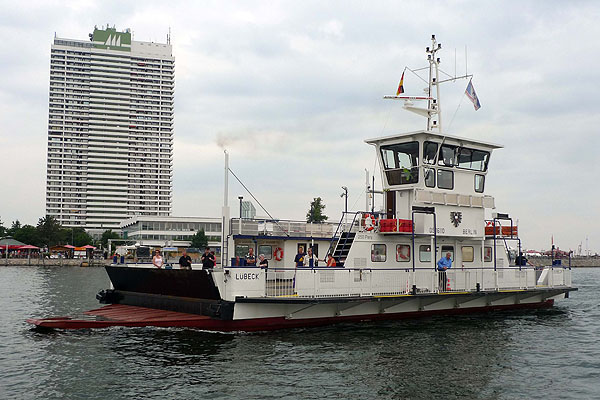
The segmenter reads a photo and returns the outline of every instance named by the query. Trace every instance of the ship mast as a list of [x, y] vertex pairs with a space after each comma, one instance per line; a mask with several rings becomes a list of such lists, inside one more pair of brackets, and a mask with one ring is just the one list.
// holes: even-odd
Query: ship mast
[[[421, 68], [413, 70], [409, 70], [414, 73], [428, 69], [428, 86], [424, 89], [426, 96], [416, 96], [398, 95], [384, 96], [384, 99], [404, 100], [403, 108], [427, 118], [427, 130], [432, 131], [436, 129], [440, 133], [442, 133], [441, 96], [440, 84], [445, 82], [472, 77], [472, 75], [466, 73], [462, 76], [451, 76], [447, 74], [450, 78], [439, 81], [439, 66], [442, 60], [437, 56], [437, 52], [442, 48], [441, 43], [438, 43], [435, 34], [430, 37], [432, 42], [431, 47], [426, 47], [427, 58], [429, 63], [428, 67]], [[419, 101], [423, 100], [427, 100], [427, 108], [414, 107], [413, 100]], [[435, 88], [435, 98], [434, 95], [434, 86]]]
[[[436, 127], [441, 134], [442, 128], [441, 108], [440, 99], [439, 74], [439, 68], [440, 58], [436, 57], [437, 51], [441, 49], [441, 43], [437, 43], [435, 35], [432, 35], [432, 47], [426, 47], [426, 53], [428, 54], [429, 68], [428, 93], [429, 98], [428, 103], [428, 107], [427, 130], [430, 131]], [[432, 88], [435, 84], [436, 90], [436, 98], [432, 98]], [[431, 119], [436, 115], [438, 116], [438, 121]], [[433, 73], [435, 70], [435, 77], [433, 77]]]

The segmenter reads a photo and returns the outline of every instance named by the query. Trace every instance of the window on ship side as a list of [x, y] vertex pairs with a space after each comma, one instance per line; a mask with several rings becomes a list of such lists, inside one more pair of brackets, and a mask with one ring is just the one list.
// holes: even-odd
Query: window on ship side
[[480, 193], [484, 193], [485, 175], [475, 174], [474, 177], [474, 188], [475, 192]]

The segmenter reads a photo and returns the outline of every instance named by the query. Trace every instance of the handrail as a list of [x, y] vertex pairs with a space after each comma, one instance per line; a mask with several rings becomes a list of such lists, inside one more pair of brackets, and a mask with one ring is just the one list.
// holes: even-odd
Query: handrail
[[[442, 287], [437, 283], [442, 272], [423, 267], [417, 268], [412, 272], [410, 268], [351, 268], [335, 267], [269, 268], [265, 275], [265, 297], [291, 296], [305, 298], [392, 295], [397, 294], [405, 295], [410, 294], [415, 295], [420, 293], [441, 294], [448, 292], [499, 292], [507, 290], [536, 289], [538, 280], [535, 268], [498, 267], [482, 266], [476, 267], [452, 268], [447, 271], [449, 285]], [[569, 270], [566, 266], [546, 267], [549, 274], [542, 286], [546, 288], [563, 288], [571, 286], [569, 273], [556, 274], [552, 271]], [[502, 274], [499, 270], [516, 272], [513, 274]], [[323, 280], [318, 278], [321, 273], [330, 278]]]
[[[496, 239], [497, 235], [496, 234], [496, 221], [498, 221], [498, 226], [502, 227], [500, 220], [510, 220], [510, 238], [507, 239], [514, 239], [518, 240], [518, 249], [519, 255], [521, 252], [521, 242], [517, 234], [517, 238], [513, 238], [513, 219], [506, 214], [505, 215], [499, 216], [494, 217], [492, 221], [493, 239], [494, 247], [493, 245], [494, 264], [494, 268], [496, 271], [497, 265]], [[502, 234], [505, 247], [507, 247], [506, 238]], [[488, 220], [484, 221], [487, 222]]]
[[[357, 216], [364, 214], [369, 214], [377, 216], [377, 219], [381, 219], [379, 217], [385, 213], [378, 212], [368, 212], [363, 211], [349, 212], [344, 211], [341, 218], [337, 228], [333, 236], [328, 249], [327, 254], [333, 254], [332, 249], [335, 241], [338, 240], [338, 245], [342, 235], [344, 231], [343, 227], [340, 233], [340, 229], [343, 225], [344, 218], [346, 214], [353, 215], [352, 221], [347, 232], [350, 234], [355, 224]], [[342, 247], [344, 247], [348, 243], [349, 235], [347, 235], [344, 239]], [[341, 235], [338, 239], [338, 232]]]
[[[344, 211], [342, 212], [342, 216], [330, 243], [330, 245], [328, 249], [327, 254], [331, 254], [333, 257], [333, 252], [335, 252], [335, 249], [332, 250], [333, 244], [336, 240], [339, 231], [340, 233], [340, 237], [337, 239], [339, 244], [339, 240], [341, 236], [344, 232], [344, 229], [340, 232], [340, 227], [342, 227], [343, 222], [346, 214], [355, 214], [348, 230], [349, 235], [356, 220], [357, 215], [363, 213], [359, 211], [353, 213]], [[348, 235], [345, 237], [343, 245], [344, 247], [347, 243], [348, 239]]]

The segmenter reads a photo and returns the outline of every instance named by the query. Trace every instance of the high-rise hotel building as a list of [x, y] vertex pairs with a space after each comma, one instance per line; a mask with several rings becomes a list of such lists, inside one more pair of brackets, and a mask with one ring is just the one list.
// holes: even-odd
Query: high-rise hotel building
[[119, 229], [119, 222], [136, 215], [149, 216], [169, 216], [171, 212], [172, 182], [174, 61], [171, 44], [134, 41], [129, 30], [122, 32], [108, 27], [104, 29], [95, 28], [89, 40], [78, 40], [55, 38], [51, 51], [47, 171], [46, 214], [54, 217], [65, 227], [82, 227], [95, 233], [108, 229]]

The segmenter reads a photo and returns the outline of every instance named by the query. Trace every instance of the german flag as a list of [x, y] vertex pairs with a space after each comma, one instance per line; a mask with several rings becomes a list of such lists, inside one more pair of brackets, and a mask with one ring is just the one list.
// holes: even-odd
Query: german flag
[[397, 91], [396, 96], [400, 95], [400, 94], [404, 93], [403, 83], [404, 77], [404, 71], [403, 71], [399, 85]]

